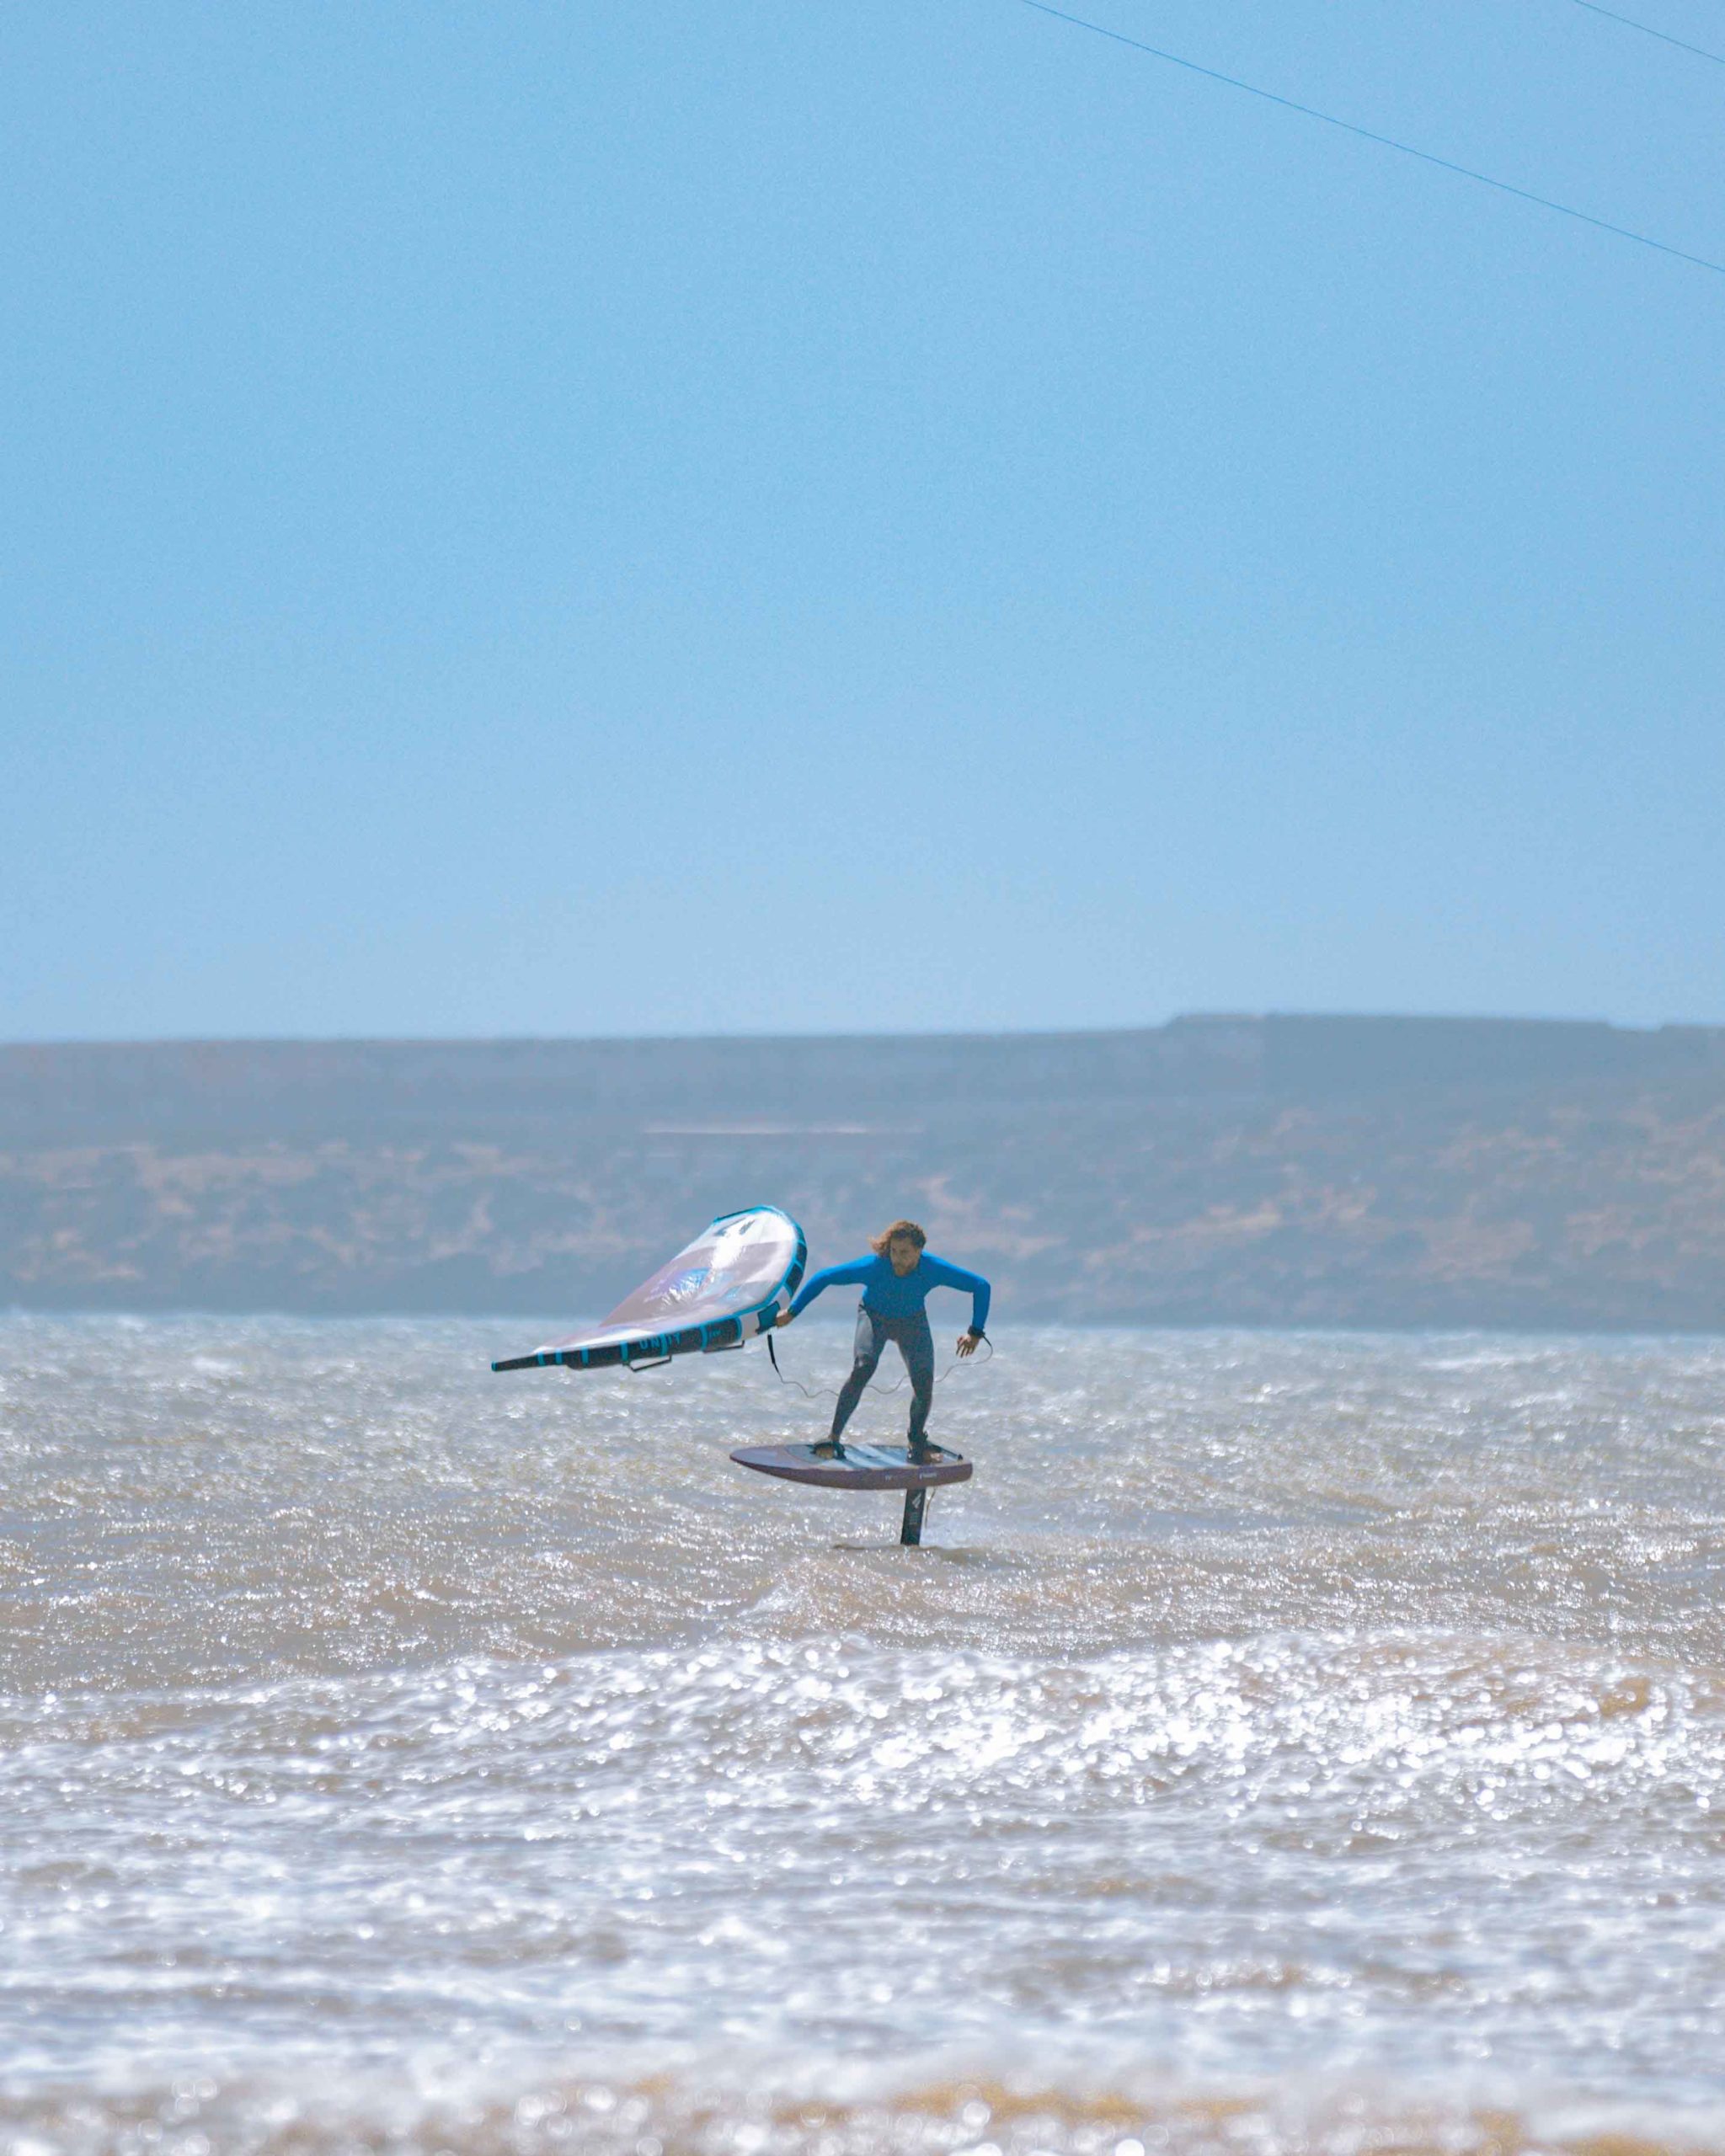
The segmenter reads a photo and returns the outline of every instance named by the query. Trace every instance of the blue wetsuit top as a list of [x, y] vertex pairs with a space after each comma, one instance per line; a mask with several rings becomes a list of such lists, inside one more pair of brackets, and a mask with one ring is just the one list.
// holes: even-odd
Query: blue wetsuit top
[[924, 1252], [911, 1272], [901, 1277], [896, 1273], [888, 1255], [871, 1256], [820, 1271], [808, 1278], [791, 1305], [790, 1315], [795, 1316], [827, 1288], [836, 1285], [861, 1284], [862, 1307], [880, 1316], [899, 1320], [922, 1314], [927, 1294], [934, 1288], [945, 1287], [970, 1293], [973, 1298], [971, 1331], [980, 1333], [985, 1330], [991, 1302], [991, 1283], [984, 1278]]

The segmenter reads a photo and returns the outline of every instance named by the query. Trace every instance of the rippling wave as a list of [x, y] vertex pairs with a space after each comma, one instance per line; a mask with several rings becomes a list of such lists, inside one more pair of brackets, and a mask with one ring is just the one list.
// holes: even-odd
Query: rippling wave
[[[1154, 2151], [1725, 2148], [1725, 1345], [1038, 1331], [942, 1388], [937, 1433], [976, 1460], [975, 1481], [936, 1497], [922, 1551], [896, 1547], [892, 1501], [762, 1484], [729, 1465], [730, 1444], [807, 1433], [811, 1412], [752, 1354], [655, 1376], [492, 1378], [493, 1329], [475, 1325], [8, 1320], [0, 1413], [9, 1467], [0, 1555], [0, 2133], [17, 2149], [593, 2149], [806, 2156], [1154, 2156]], [[797, 1372], [813, 1385], [843, 1366], [845, 1334], [811, 1326], [793, 1337]], [[862, 1421], [886, 1432], [904, 1401], [880, 1399]]]

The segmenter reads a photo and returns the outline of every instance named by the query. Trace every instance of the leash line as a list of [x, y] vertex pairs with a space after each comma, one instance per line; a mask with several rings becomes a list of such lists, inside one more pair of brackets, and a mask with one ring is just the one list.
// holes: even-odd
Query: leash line
[[[826, 1392], [814, 1391], [793, 1377], [787, 1376], [778, 1363], [773, 1331], [769, 1331], [766, 1337], [771, 1363], [781, 1385], [797, 1390], [807, 1401], [838, 1400], [840, 1387]], [[971, 1360], [975, 1358], [961, 1358], [955, 1354], [946, 1368], [936, 1376], [932, 1384], [937, 1387], [953, 1374], [962, 1360]], [[879, 1397], [892, 1397], [909, 1382], [907, 1372], [890, 1386], [879, 1390]], [[993, 1343], [984, 1335], [982, 1343], [988, 1352], [985, 1360], [991, 1360], [994, 1353]], [[878, 1390], [872, 1382], [868, 1390]]]

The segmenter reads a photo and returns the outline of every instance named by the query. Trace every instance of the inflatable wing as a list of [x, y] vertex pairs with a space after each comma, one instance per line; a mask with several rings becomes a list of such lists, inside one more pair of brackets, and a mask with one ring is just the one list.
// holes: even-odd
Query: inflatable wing
[[583, 1369], [644, 1364], [681, 1355], [740, 1347], [745, 1339], [769, 1328], [800, 1284], [806, 1265], [806, 1241], [797, 1222], [776, 1208], [759, 1207], [719, 1217], [609, 1314], [600, 1328], [522, 1356], [493, 1363], [495, 1372], [552, 1365]]

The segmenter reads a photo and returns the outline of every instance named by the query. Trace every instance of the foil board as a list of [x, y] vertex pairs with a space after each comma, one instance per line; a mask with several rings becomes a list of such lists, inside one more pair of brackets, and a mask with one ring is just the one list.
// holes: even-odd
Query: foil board
[[756, 1471], [804, 1485], [848, 1490], [899, 1490], [916, 1492], [970, 1479], [972, 1463], [953, 1452], [931, 1445], [929, 1460], [921, 1464], [911, 1463], [905, 1445], [846, 1443], [842, 1457], [819, 1454], [814, 1444], [738, 1449], [729, 1454], [734, 1463]]

